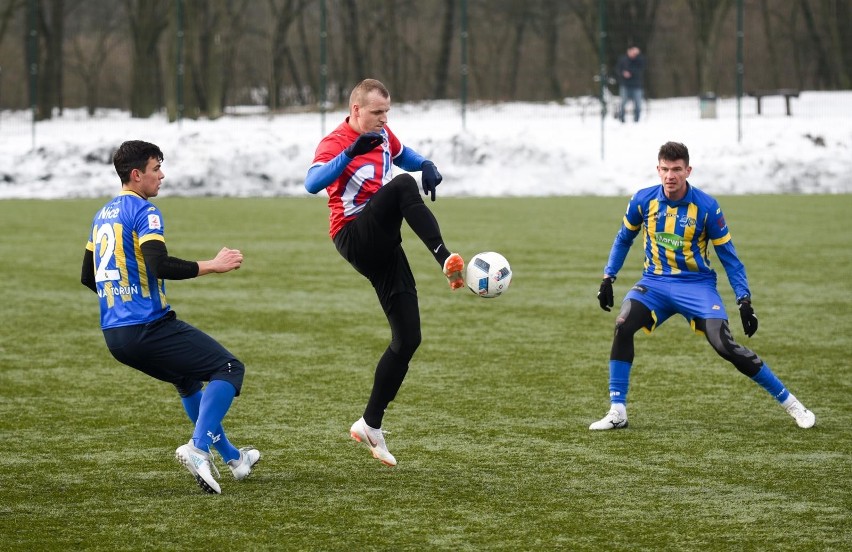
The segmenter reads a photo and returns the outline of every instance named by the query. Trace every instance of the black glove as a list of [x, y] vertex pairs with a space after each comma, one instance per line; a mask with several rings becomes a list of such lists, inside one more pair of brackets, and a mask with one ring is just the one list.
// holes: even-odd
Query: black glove
[[597, 296], [602, 309], [609, 312], [614, 304], [614, 297], [612, 284], [615, 278], [607, 277], [602, 280]]
[[421, 176], [424, 195], [431, 193], [431, 201], [435, 201], [436, 197], [436, 186], [441, 183], [442, 177], [433, 162], [427, 160], [422, 163], [421, 168], [422, 173]]
[[360, 135], [351, 145], [344, 150], [344, 153], [351, 159], [355, 157], [369, 152], [382, 143], [383, 139], [382, 135], [376, 132], [369, 132]]
[[743, 298], [738, 301], [741, 320], [743, 325], [744, 333], [749, 337], [753, 336], [756, 332], [758, 328], [758, 320], [750, 301], [748, 298]]

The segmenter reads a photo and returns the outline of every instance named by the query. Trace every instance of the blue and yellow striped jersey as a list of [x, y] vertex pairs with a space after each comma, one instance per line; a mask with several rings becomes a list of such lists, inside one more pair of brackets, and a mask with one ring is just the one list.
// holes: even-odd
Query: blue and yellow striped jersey
[[157, 279], [146, 266], [141, 250], [141, 244], [151, 240], [164, 241], [164, 225], [160, 211], [156, 206], [132, 192], [124, 191], [96, 213], [86, 248], [93, 252], [96, 285], [100, 303], [101, 325], [103, 329], [151, 322], [163, 316], [169, 309], [165, 293], [165, 281]]
[[713, 197], [690, 185], [684, 198], [678, 201], [671, 201], [665, 196], [662, 184], [639, 190], [630, 200], [619, 231], [614, 241], [604, 273], [613, 276], [619, 271], [636, 236], [642, 230], [645, 259], [643, 275], [655, 277], [700, 280], [705, 279], [716, 280], [716, 273], [711, 267], [708, 244], [712, 243], [738, 299], [750, 295], [744, 267], [736, 253], [727, 224], [719, 204]]

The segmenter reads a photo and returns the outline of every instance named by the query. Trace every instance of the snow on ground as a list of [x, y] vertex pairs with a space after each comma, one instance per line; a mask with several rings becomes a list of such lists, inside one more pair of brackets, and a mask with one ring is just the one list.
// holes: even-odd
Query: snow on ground
[[[763, 114], [758, 117], [754, 98], [742, 98], [738, 123], [736, 99], [718, 99], [715, 118], [702, 118], [698, 98], [650, 100], [641, 122], [622, 124], [610, 116], [602, 122], [595, 98], [576, 98], [549, 104], [514, 103], [468, 106], [463, 115], [458, 103], [448, 101], [392, 105], [388, 123], [403, 142], [434, 161], [444, 177], [438, 196], [631, 195], [637, 188], [656, 183], [656, 155], [660, 145], [671, 139], [689, 146], [693, 170], [690, 182], [712, 194], [779, 193], [852, 193], [852, 92], [804, 92], [792, 102], [792, 117], [785, 116], [783, 98], [764, 98]], [[303, 180], [318, 141], [345, 118], [344, 111], [285, 115], [249, 114], [230, 115], [216, 120], [187, 120], [169, 124], [162, 115], [137, 120], [122, 112], [105, 110], [90, 118], [81, 110], [66, 110], [63, 116], [32, 126], [28, 111], [0, 113], [0, 199], [102, 197], [115, 194], [120, 185], [111, 163], [111, 154], [123, 140], [140, 139], [157, 143], [163, 151], [165, 180], [159, 196], [179, 195], [258, 196], [304, 196]]]

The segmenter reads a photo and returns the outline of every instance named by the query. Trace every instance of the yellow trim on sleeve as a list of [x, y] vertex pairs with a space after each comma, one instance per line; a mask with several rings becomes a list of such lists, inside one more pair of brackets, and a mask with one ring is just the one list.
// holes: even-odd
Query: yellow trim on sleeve
[[641, 223], [636, 225], [632, 225], [629, 221], [626, 215], [625, 215], [623, 219], [623, 223], [628, 229], [632, 231], [636, 231], [641, 227]]
[[724, 244], [730, 241], [731, 237], [730, 233], [729, 233], [724, 236], [723, 237], [712, 240], [713, 245], [716, 246]]
[[158, 241], [165, 242], [164, 236], [159, 234], [147, 234], [139, 239], [139, 243], [140, 245], [148, 241]]

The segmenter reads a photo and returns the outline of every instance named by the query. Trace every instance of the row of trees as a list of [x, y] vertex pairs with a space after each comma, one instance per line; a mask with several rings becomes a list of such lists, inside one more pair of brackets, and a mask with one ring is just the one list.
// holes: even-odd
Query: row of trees
[[2, 0], [0, 11], [0, 108], [23, 108], [35, 103], [37, 118], [48, 118], [68, 107], [119, 107], [143, 118], [165, 108], [170, 117], [219, 117], [228, 105], [261, 104], [273, 109], [316, 108], [322, 97], [335, 104], [345, 102], [352, 84], [369, 75], [387, 83], [396, 102], [465, 97], [470, 101], [559, 100], [567, 96], [597, 95], [594, 78], [602, 65], [610, 68], [629, 44], [638, 44], [649, 58], [646, 95], [653, 97], [692, 95], [712, 91], [722, 95], [735, 93], [737, 2], [743, 2], [746, 88], [846, 89], [852, 82], [852, 34], [844, 29], [852, 19], [852, 0]]

